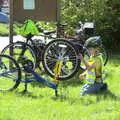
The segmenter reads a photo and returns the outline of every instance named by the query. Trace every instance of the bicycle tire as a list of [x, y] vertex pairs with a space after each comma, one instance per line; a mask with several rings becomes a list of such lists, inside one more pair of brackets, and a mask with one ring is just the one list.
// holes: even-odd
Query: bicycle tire
[[[0, 55], [0, 91], [10, 91], [15, 89], [19, 86], [21, 78], [21, 71], [19, 66], [15, 60], [15, 58], [14, 60], [11, 56], [5, 55]], [[10, 66], [11, 65], [13, 66]], [[13, 78], [14, 77], [16, 78]]]
[[[77, 72], [79, 67], [80, 61], [78, 58], [76, 50], [74, 47], [74, 45], [67, 40], [69, 39], [60, 38], [56, 38], [58, 39], [53, 40], [47, 44], [43, 53], [43, 59], [42, 63], [44, 68], [50, 76], [54, 77], [55, 76], [55, 72], [54, 74], [53, 70], [55, 66], [56, 62], [59, 58], [63, 60], [64, 64], [62, 67], [62, 71], [61, 74], [58, 79], [61, 80], [66, 80], [72, 77], [73, 77], [73, 75]], [[70, 65], [71, 64], [73, 66], [73, 70], [72, 67], [70, 71], [69, 73], [69, 67], [68, 69], [67, 71], [67, 69]], [[66, 66], [68, 62], [72, 62], [69, 64], [68, 65], [67, 67], [66, 67]], [[52, 66], [48, 66], [48, 63], [52, 64], [50, 65]], [[64, 58], [61, 58], [59, 57], [63, 57]], [[62, 52], [63, 50], [64, 54]], [[61, 53], [61, 56], [60, 55]]]
[[[30, 39], [29, 38], [28, 43], [32, 48], [36, 56], [36, 68], [40, 68], [39, 69], [41, 72], [43, 68], [41, 65], [42, 60], [42, 56], [44, 49], [46, 45], [47, 44], [42, 43], [40, 39], [36, 39], [34, 40]], [[30, 42], [29, 43], [29, 41], [30, 41]]]
[[23, 60], [22, 58], [29, 59], [32, 61], [33, 61], [34, 65], [33, 63], [34, 66], [33, 67], [34, 70], [36, 66], [36, 56], [34, 52], [34, 51], [30, 45], [20, 41], [17, 42], [13, 43], [6, 46], [1, 52], [1, 54], [5, 54], [9, 55], [9, 51], [10, 47], [13, 47], [13, 53], [12, 57], [18, 62], [20, 67], [21, 67], [21, 62], [20, 63], [17, 59], [20, 55], [20, 53], [16, 53], [15, 49], [18, 50], [22, 49], [20, 50], [24, 49], [23, 48], [24, 45], [26, 47], [26, 51], [25, 51], [26, 53], [28, 49], [28, 52], [25, 56], [25, 53], [23, 57], [22, 55], [21, 61], [22, 59]]

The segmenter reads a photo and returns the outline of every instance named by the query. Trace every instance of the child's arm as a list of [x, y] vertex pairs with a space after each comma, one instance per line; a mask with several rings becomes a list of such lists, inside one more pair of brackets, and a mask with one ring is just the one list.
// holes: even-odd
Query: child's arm
[[82, 55], [83, 54], [79, 54], [80, 59], [82, 60], [85, 65], [87, 70], [89, 70], [93, 68], [95, 68], [95, 63], [91, 64], [91, 65], [86, 61]]
[[79, 75], [79, 78], [83, 80], [84, 78], [85, 80], [86, 75], [86, 71], [82, 73]]
[[96, 78], [102, 77], [102, 64], [101, 60], [97, 58], [95, 61], [95, 68]]

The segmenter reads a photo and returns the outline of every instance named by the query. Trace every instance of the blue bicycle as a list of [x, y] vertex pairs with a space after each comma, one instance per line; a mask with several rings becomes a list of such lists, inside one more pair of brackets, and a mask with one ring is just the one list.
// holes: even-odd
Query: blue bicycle
[[17, 88], [20, 83], [21, 77], [21, 71], [19, 66], [15, 60], [11, 57], [7, 55], [0, 55], [0, 91], [3, 91], [12, 90], [16, 88]]
[[[47, 86], [55, 90], [56, 96], [57, 94], [57, 88], [58, 84], [55, 83], [50, 81], [46, 80], [36, 73], [32, 68], [34, 63], [30, 60], [26, 60], [23, 66], [23, 68], [20, 67], [18, 63], [17, 63], [15, 59], [14, 60], [11, 56], [5, 55], [0, 55], [0, 91], [8, 91], [13, 90], [17, 88], [21, 82], [24, 82], [25, 84], [25, 90], [23, 91], [27, 91], [27, 83], [29, 83], [33, 81], [37, 81], [38, 82], [43, 83]], [[23, 70], [21, 69], [24, 69], [25, 74], [25, 78], [24, 80], [21, 76]], [[31, 74], [31, 78], [30, 76]]]

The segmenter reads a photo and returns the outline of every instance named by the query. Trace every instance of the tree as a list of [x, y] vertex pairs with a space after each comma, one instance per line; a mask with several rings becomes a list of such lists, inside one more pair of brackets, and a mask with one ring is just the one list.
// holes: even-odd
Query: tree
[[119, 42], [120, 36], [120, 17], [120, 0], [61, 0], [61, 5], [63, 9], [61, 11], [61, 21], [66, 23], [70, 26], [72, 26], [72, 29], [78, 22], [79, 21], [85, 21], [86, 18], [89, 21], [94, 21], [96, 25], [96, 30], [98, 34], [102, 36], [105, 44], [110, 48], [115, 48], [116, 46], [120, 46], [120, 40]]
[[0, 11], [1, 13], [1, 9], [4, 1], [2, 0], [0, 0]]

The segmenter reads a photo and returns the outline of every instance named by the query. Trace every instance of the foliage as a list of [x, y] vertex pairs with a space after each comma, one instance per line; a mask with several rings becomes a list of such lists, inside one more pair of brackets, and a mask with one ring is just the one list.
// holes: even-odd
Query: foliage
[[120, 40], [119, 42], [120, 36], [119, 37], [120, 29], [120, 9], [120, 1], [118, 0], [82, 0], [62, 0], [61, 7], [62, 5], [61, 14], [61, 21], [67, 23], [69, 24], [67, 25], [74, 27], [78, 21], [83, 21], [84, 23], [87, 19], [87, 21], [92, 21], [94, 22], [96, 26], [96, 30], [97, 34], [101, 35], [103, 37], [104, 43], [108, 46], [106, 47], [110, 47], [110, 49], [115, 48], [119, 46], [120, 46]]
[[44, 30], [53, 30], [54, 29], [55, 31], [56, 27], [56, 24], [53, 22], [48, 22], [40, 21], [36, 23], [37, 27], [38, 27]]
[[[39, 32], [42, 32], [44, 30], [55, 30], [56, 28], [56, 26], [54, 22], [49, 22], [39, 21], [35, 23], [37, 28], [38, 28]], [[16, 34], [20, 34], [20, 28], [24, 27], [23, 26], [23, 24], [14, 24], [14, 33]]]
[[9, 26], [6, 24], [4, 24], [0, 23], [0, 34], [1, 36], [5, 36], [9, 34]]
[[[98, 34], [102, 36], [105, 44], [109, 49], [113, 49], [118, 48], [120, 47], [120, 34], [119, 36], [120, 30], [120, 0], [60, 0], [61, 4], [61, 18], [60, 22], [63, 23], [67, 23], [68, 25], [67, 29], [66, 27], [66, 31], [69, 35], [70, 34], [74, 35], [74, 29], [79, 21], [85, 22], [86, 20], [88, 21], [92, 21], [95, 23], [96, 27], [96, 34]], [[48, 22], [41, 21], [36, 23], [37, 25], [40, 29], [44, 29], [51, 30], [56, 29], [56, 24], [53, 22], [48, 23]], [[6, 26], [5, 28], [0, 26], [0, 34], [2, 35], [8, 33], [6, 29], [5, 31]], [[15, 33], [18, 33], [18, 28], [15, 28]]]

